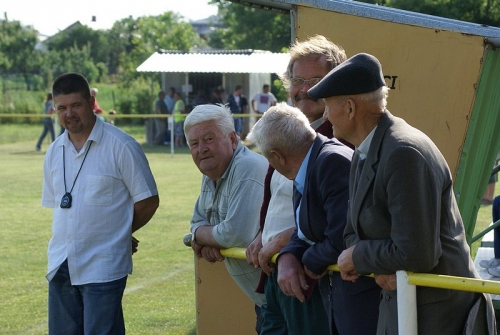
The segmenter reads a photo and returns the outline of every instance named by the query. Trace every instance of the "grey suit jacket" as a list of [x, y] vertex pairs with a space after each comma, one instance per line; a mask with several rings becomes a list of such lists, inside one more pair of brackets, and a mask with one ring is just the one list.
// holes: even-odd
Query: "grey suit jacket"
[[[359, 181], [358, 187], [354, 191], [354, 182], [359, 155], [354, 156], [351, 169], [349, 205], [347, 223], [344, 235], [347, 247], [356, 245], [353, 254], [353, 261], [358, 273], [393, 274], [398, 270], [479, 278], [475, 270], [465, 238], [463, 223], [454, 197], [451, 173], [443, 156], [433, 142], [423, 133], [385, 111], [375, 131]], [[481, 298], [480, 294], [432, 288], [418, 287], [417, 294], [419, 334], [462, 334], [470, 308]], [[380, 307], [378, 334], [397, 334], [397, 308], [395, 291], [383, 291], [383, 297]], [[484, 321], [486, 313], [482, 313], [477, 322]], [[486, 297], [486, 307], [491, 307], [491, 301]]]

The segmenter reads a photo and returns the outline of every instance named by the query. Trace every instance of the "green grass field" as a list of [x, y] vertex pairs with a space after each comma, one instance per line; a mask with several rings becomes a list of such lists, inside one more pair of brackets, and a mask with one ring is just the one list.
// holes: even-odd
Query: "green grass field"
[[[143, 145], [158, 186], [160, 197], [160, 206], [156, 214], [148, 225], [134, 235], [140, 240], [139, 251], [134, 256], [134, 272], [129, 278], [123, 302], [127, 331], [131, 334], [195, 334], [195, 307], [193, 253], [182, 244], [182, 238], [188, 231], [192, 209], [199, 191], [201, 177], [186, 148], [171, 157], [169, 148]], [[48, 143], [46, 138], [40, 153], [34, 151], [36, 141], [41, 131], [42, 126], [0, 125], [0, 201], [2, 205], [0, 212], [0, 234], [2, 241], [0, 248], [0, 334], [47, 334], [47, 283], [45, 278], [47, 245], [51, 232], [51, 210], [40, 206], [42, 183], [42, 163]], [[491, 206], [480, 208], [476, 230], [483, 229], [491, 222]], [[142, 127], [130, 127], [124, 129], [135, 137], [140, 143], [144, 143], [144, 131]], [[472, 245], [474, 255], [479, 243]]]

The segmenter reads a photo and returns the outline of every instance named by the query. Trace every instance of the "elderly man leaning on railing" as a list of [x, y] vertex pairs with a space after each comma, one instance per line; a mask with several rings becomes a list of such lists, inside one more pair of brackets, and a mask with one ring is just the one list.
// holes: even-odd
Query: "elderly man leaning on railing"
[[[481, 293], [500, 294], [500, 282], [480, 279], [442, 275], [432, 274], [414, 273], [403, 271], [397, 271], [397, 285], [398, 297], [397, 301], [398, 307], [398, 321], [399, 335], [418, 335], [417, 318], [417, 303], [416, 286], [429, 287]], [[245, 248], [220, 249], [222, 256], [231, 258], [246, 259]], [[184, 242], [187, 246], [191, 246], [191, 234], [184, 236]], [[339, 271], [338, 266], [335, 263], [327, 268], [331, 271]], [[277, 253], [272, 259], [274, 263], [278, 255]], [[471, 332], [465, 334], [474, 334], [471, 329]], [[494, 315], [488, 316], [494, 319]]]

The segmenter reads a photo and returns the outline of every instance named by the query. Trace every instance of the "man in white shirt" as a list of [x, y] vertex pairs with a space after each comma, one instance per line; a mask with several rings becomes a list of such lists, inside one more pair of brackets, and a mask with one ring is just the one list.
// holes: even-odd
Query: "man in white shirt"
[[[261, 233], [246, 249], [247, 259], [250, 264], [262, 268], [264, 273], [257, 289], [266, 293], [266, 304], [262, 310], [264, 318], [262, 333], [268, 335], [279, 329], [285, 329], [291, 334], [330, 334], [330, 330], [335, 329], [335, 325], [327, 319], [331, 306], [323, 306], [322, 298], [318, 287], [311, 292], [308, 301], [302, 302], [293, 297], [289, 297], [283, 294], [278, 284], [276, 271], [270, 260], [274, 254], [278, 253], [288, 243], [296, 226], [294, 217], [292, 197], [293, 181], [289, 180], [278, 172], [270, 168], [266, 177], [264, 199], [260, 215]], [[333, 68], [345, 60], [346, 55], [344, 50], [323, 36], [318, 35], [303, 41], [298, 41], [290, 48], [290, 60], [285, 73], [281, 75], [284, 86], [288, 91], [294, 106], [300, 109], [308, 119], [312, 128], [324, 136], [333, 137], [332, 125], [322, 117], [324, 112], [324, 104], [322, 100], [312, 99], [307, 94], [307, 90], [316, 83]], [[325, 287], [325, 301], [330, 301], [329, 292], [331, 288]], [[315, 324], [314, 328], [310, 328], [310, 324]]]
[[144, 226], [153, 216], [159, 204], [159, 199], [156, 184], [141, 146], [131, 137], [117, 128], [100, 120], [93, 112], [94, 99], [91, 95], [87, 80], [81, 74], [69, 73], [60, 76], [53, 83], [54, 106], [61, 124], [67, 131], [56, 139], [47, 151], [44, 163], [42, 205], [53, 209], [53, 234], [48, 247], [48, 278], [49, 333], [53, 335], [90, 333], [95, 334], [125, 334], [124, 322], [121, 302], [128, 274], [132, 273], [132, 255], [137, 249], [137, 242], [131, 234]]
[[270, 107], [275, 105], [277, 101], [276, 97], [270, 92], [270, 87], [268, 84], [264, 84], [263, 87], [263, 91], [256, 94], [253, 98], [251, 102], [253, 111], [255, 113], [262, 114]]

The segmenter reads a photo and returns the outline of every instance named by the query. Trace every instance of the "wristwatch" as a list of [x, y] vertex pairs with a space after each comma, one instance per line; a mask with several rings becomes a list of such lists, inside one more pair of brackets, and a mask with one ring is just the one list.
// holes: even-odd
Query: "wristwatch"
[[193, 243], [197, 243], [196, 236], [196, 231], [202, 226], [198, 226], [193, 230], [192, 237], [192, 241]]

